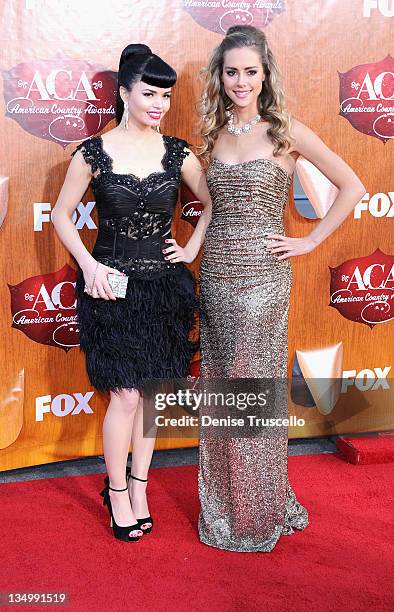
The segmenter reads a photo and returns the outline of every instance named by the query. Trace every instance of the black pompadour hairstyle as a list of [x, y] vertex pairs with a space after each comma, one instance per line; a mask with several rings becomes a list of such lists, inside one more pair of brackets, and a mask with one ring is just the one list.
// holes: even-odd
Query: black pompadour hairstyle
[[177, 74], [174, 69], [158, 56], [152, 53], [151, 49], [147, 45], [139, 44], [129, 44], [122, 52], [119, 65], [117, 97], [116, 104], [116, 120], [118, 125], [121, 122], [124, 111], [124, 104], [120, 94], [120, 87], [123, 86], [130, 91], [134, 83], [141, 80], [149, 85], [162, 88], [172, 87], [175, 83], [177, 78]]

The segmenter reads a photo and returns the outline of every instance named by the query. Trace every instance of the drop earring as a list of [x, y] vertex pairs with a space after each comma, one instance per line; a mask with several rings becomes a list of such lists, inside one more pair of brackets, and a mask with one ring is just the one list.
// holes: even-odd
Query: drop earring
[[124, 104], [124, 129], [127, 130], [128, 130], [128, 116], [129, 118], [128, 109], [128, 103], [127, 100]]
[[160, 122], [156, 127], [156, 131], [159, 133], [161, 133], [160, 130]]

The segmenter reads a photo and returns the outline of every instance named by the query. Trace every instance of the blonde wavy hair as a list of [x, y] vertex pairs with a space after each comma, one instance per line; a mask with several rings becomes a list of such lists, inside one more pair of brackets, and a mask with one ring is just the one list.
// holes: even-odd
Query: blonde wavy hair
[[198, 153], [204, 161], [208, 161], [219, 132], [228, 122], [226, 111], [231, 110], [233, 103], [225, 92], [221, 78], [223, 69], [224, 53], [234, 48], [249, 47], [253, 48], [259, 53], [265, 76], [262, 90], [258, 98], [258, 111], [263, 120], [267, 121], [271, 124], [267, 132], [274, 146], [274, 156], [284, 153], [291, 145], [294, 140], [290, 134], [290, 117], [285, 107], [284, 94], [279, 70], [264, 33], [253, 26], [233, 26], [228, 29], [224, 38], [219, 46], [214, 49], [208, 65], [202, 72], [204, 84], [201, 96], [197, 106], [199, 117], [199, 131], [202, 138], [202, 143], [198, 148]]

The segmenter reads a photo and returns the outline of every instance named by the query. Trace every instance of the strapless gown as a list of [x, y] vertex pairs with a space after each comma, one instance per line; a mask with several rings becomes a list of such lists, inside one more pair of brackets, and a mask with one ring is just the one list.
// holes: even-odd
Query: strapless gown
[[[292, 178], [275, 160], [263, 159], [232, 165], [213, 159], [207, 171], [207, 179], [213, 206], [212, 220], [207, 230], [201, 267], [201, 335], [201, 379], [287, 379], [287, 331], [292, 272], [290, 259], [278, 261], [277, 256], [266, 251], [268, 233], [284, 234], [283, 215]], [[199, 455], [199, 493], [201, 508], [198, 527], [201, 542], [215, 547], [239, 552], [272, 551], [281, 534], [290, 535], [295, 529], [302, 530], [308, 525], [308, 511], [298, 502], [288, 479], [287, 459], [288, 441], [287, 428], [281, 427], [281, 434], [274, 436], [260, 435], [248, 437], [201, 436]], [[278, 416], [287, 413], [287, 393], [277, 411]]]

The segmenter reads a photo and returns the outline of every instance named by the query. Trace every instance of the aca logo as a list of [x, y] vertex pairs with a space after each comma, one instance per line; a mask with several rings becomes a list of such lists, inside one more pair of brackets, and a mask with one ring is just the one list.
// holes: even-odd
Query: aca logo
[[100, 65], [60, 56], [54, 59], [21, 63], [8, 71], [3, 71], [6, 116], [16, 120], [24, 130], [40, 138], [53, 141], [65, 148], [70, 143], [80, 141], [102, 130], [109, 121], [115, 116], [116, 74]]
[[374, 11], [379, 11], [382, 15], [386, 17], [390, 17], [394, 16], [394, 0], [364, 0], [363, 7], [363, 17], [370, 17], [373, 10]]
[[285, 0], [255, 0], [251, 1], [241, 0], [213, 0], [209, 2], [201, 2], [201, 0], [181, 0], [183, 9], [188, 12], [191, 16], [198, 24], [207, 29], [221, 34], [225, 33], [229, 27], [236, 25], [252, 25], [261, 29], [269, 25], [276, 15], [285, 11]]
[[387, 376], [391, 370], [391, 366], [386, 366], [383, 368], [376, 367], [372, 369], [364, 369], [358, 372], [355, 370], [351, 370], [343, 371], [341, 393], [346, 393], [349, 387], [353, 386], [360, 391], [365, 391], [383, 389], [390, 389], [390, 385]]
[[[75, 225], [76, 229], [81, 230], [86, 226], [89, 229], [98, 229], [91, 215], [95, 205], [95, 201], [90, 201], [84, 204], [81, 201], [78, 205], [72, 216], [72, 220]], [[51, 203], [41, 202], [33, 203], [34, 217], [34, 231], [38, 232], [42, 231], [44, 223], [51, 223], [51, 212], [52, 208]]]
[[359, 65], [344, 73], [339, 73], [340, 83], [340, 115], [346, 118], [354, 128], [361, 132], [379, 139], [385, 143], [394, 136], [394, 114], [393, 110], [394, 90], [394, 59], [389, 55], [381, 62]]
[[84, 394], [80, 393], [66, 394], [59, 394], [52, 399], [51, 395], [37, 397], [35, 402], [36, 414], [36, 421], [43, 421], [44, 415], [51, 413], [57, 417], [64, 417], [70, 415], [77, 415], [82, 413], [87, 414], [93, 414], [93, 411], [89, 404], [94, 392], [88, 392]]
[[394, 192], [389, 192], [387, 193], [378, 193], [374, 194], [370, 197], [370, 193], [366, 193], [362, 199], [357, 204], [354, 209], [354, 219], [360, 219], [363, 212], [369, 212], [373, 217], [380, 218], [384, 217], [389, 218], [394, 218]]
[[190, 223], [194, 227], [196, 226], [204, 208], [200, 201], [196, 199], [196, 198], [190, 189], [182, 182], [181, 185], [181, 193], [180, 193], [182, 213], [180, 218]]
[[337, 309], [345, 318], [367, 325], [371, 328], [378, 324], [394, 319], [394, 256], [387, 255], [378, 249], [369, 256], [349, 260], [334, 268], [330, 268], [331, 275], [330, 294], [330, 306]]
[[11, 295], [12, 327], [18, 329], [35, 342], [57, 347], [67, 351], [74, 347], [79, 345], [79, 332], [77, 320], [75, 288], [76, 280], [76, 271], [67, 264], [62, 269], [54, 273], [31, 277], [14, 286], [8, 284]]

